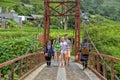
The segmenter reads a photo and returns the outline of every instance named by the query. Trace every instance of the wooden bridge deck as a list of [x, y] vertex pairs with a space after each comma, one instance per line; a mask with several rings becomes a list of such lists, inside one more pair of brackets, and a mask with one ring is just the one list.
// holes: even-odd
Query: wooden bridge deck
[[83, 72], [82, 68], [83, 67], [79, 64], [72, 61], [71, 61], [69, 66], [63, 68], [63, 67], [58, 66], [54, 66], [54, 64], [51, 65], [51, 67], [47, 67], [46, 64], [45, 64], [40, 67], [27, 77], [23, 80], [100, 80], [95, 74], [88, 69], [84, 70]]

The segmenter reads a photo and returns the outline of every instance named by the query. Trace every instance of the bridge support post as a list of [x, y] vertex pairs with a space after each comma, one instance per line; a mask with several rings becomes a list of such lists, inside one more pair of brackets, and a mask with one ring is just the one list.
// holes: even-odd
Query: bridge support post
[[115, 80], [114, 67], [114, 63], [112, 59], [110, 60], [111, 70], [111, 80]]
[[14, 80], [14, 62], [12, 65], [12, 75], [11, 80]]
[[105, 78], [106, 78], [106, 67], [105, 62], [105, 58], [103, 57], [102, 61], [102, 65], [103, 73], [102, 73]]
[[26, 63], [25, 68], [26, 66], [26, 72], [28, 72], [28, 57], [26, 57]]
[[23, 76], [22, 75], [22, 60], [20, 60], [19, 72], [19, 77]]
[[93, 68], [94, 70], [95, 68], [95, 56], [94, 55], [90, 53], [90, 56], [88, 62], [89, 60], [89, 66]]
[[80, 0], [76, 0], [77, 7], [75, 9], [75, 15], [76, 13], [75, 18], [75, 40], [73, 41], [75, 41], [74, 45], [75, 53], [75, 59], [77, 55], [77, 60], [76, 58], [75, 61], [79, 61], [80, 59], [80, 55], [76, 53], [80, 52], [79, 51], [80, 47]]
[[32, 69], [32, 58], [33, 58], [31, 54], [30, 59], [30, 69]]
[[97, 56], [97, 70], [100, 74], [100, 58], [101, 57]]
[[44, 47], [46, 45], [46, 41], [49, 39], [50, 25], [50, 13], [49, 4], [49, 0], [44, 0]]

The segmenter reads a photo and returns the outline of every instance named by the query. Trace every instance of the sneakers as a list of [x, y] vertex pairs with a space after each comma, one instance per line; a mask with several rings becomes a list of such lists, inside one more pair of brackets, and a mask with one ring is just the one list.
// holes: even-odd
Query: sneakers
[[83, 70], [87, 69], [87, 67], [85, 66], [83, 66]]
[[83, 67], [83, 70], [85, 70], [85, 67]]

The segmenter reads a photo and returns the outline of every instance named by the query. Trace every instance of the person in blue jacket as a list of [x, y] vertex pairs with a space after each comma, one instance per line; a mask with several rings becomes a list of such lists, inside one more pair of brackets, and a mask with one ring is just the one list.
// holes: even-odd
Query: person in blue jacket
[[52, 48], [51, 42], [52, 41], [48, 40], [46, 46], [44, 50], [45, 58], [47, 62], [47, 66], [51, 66], [51, 62], [52, 56], [54, 53], [53, 46]]

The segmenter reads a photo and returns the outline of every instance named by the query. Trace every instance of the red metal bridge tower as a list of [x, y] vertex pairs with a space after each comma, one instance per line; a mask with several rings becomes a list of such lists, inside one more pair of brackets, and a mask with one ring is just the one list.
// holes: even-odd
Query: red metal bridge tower
[[[67, 16], [73, 16], [75, 20], [74, 19], [75, 24], [74, 26], [75, 32], [74, 36], [75, 34], [74, 43], [75, 55], [76, 57], [80, 47], [80, 0], [44, 0], [44, 42], [45, 40], [44, 46], [46, 42], [49, 38], [50, 28], [50, 17], [53, 16], [57, 17], [58, 16], [66, 17]], [[62, 7], [64, 6], [66, 10], [65, 11], [61, 11], [57, 9]], [[50, 6], [53, 4], [57, 5], [54, 7]], [[54, 15], [53, 13], [54, 11]], [[71, 6], [72, 5], [74, 6]]]

